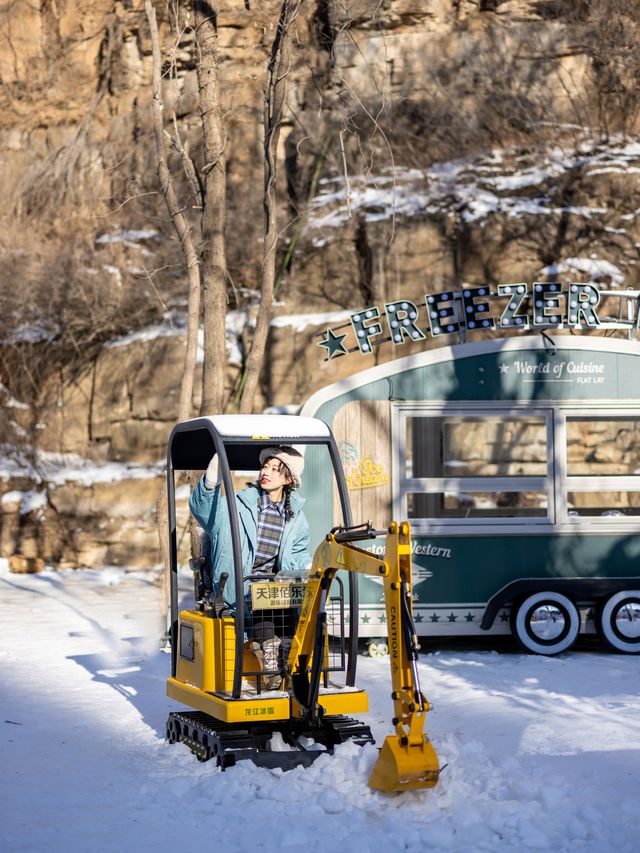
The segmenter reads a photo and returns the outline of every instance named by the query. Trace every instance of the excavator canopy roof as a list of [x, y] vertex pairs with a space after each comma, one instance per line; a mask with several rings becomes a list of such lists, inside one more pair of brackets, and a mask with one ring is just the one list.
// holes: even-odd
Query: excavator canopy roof
[[324, 443], [332, 440], [330, 428], [318, 418], [287, 415], [243, 415], [231, 414], [207, 416], [191, 419], [177, 424], [170, 437], [168, 452], [174, 470], [204, 470], [215, 452], [215, 439], [224, 444], [231, 468], [250, 469], [259, 467], [258, 459], [260, 450], [266, 446], [286, 444], [291, 445]]
[[[316, 418], [293, 415], [269, 414], [244, 415], [240, 414], [225, 414], [192, 419], [197, 422], [208, 421], [221, 436], [235, 438], [265, 438], [277, 440], [286, 439], [293, 440], [297, 438], [312, 437], [326, 437], [330, 435], [329, 427], [322, 421]], [[185, 424], [191, 423], [186, 420]]]

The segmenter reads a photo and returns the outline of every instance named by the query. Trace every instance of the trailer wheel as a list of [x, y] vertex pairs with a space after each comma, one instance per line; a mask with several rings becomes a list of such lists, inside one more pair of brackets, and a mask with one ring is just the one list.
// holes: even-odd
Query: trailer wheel
[[613, 650], [624, 653], [633, 654], [640, 654], [640, 590], [625, 590], [617, 593], [607, 598], [599, 609], [597, 617], [597, 625], [598, 633]]
[[511, 629], [514, 636], [525, 650], [532, 653], [550, 656], [559, 654], [570, 648], [577, 638], [580, 626], [580, 618], [578, 610], [574, 603], [565, 595], [550, 591], [542, 591], [528, 596], [511, 610]]
[[378, 657], [383, 657], [389, 654], [388, 644], [387, 640], [379, 638], [372, 639], [368, 642], [367, 649], [369, 656], [373, 658]]

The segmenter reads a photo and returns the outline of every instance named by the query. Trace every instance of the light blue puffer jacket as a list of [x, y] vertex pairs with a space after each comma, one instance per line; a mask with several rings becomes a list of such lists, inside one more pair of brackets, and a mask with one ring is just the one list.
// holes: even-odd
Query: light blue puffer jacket
[[[203, 476], [191, 494], [189, 504], [191, 511], [209, 538], [211, 545], [210, 555], [213, 572], [214, 594], [220, 573], [227, 571], [229, 575], [223, 598], [233, 606], [235, 599], [233, 557], [227, 503], [219, 485], [210, 490], [206, 489]], [[290, 500], [293, 517], [286, 522], [277, 560], [277, 567], [279, 575], [306, 576], [311, 563], [311, 555], [309, 551], [309, 527], [302, 510], [306, 500], [292, 490]], [[236, 494], [236, 506], [240, 530], [243, 576], [251, 574], [255, 558], [257, 534], [259, 489], [254, 486], [249, 486]]]

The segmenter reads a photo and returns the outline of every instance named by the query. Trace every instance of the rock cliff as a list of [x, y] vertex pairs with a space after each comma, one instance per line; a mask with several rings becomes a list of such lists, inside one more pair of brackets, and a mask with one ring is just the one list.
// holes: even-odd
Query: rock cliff
[[[399, 353], [390, 343], [370, 355], [324, 360], [318, 336], [346, 312], [403, 298], [424, 306], [425, 294], [460, 286], [577, 277], [617, 288], [638, 286], [637, 190], [640, 148], [636, 141], [639, 100], [638, 2], [414, 0], [317, 0], [304, 4], [297, 23], [279, 165], [282, 275], [257, 405], [296, 407], [321, 386]], [[3, 187], [0, 288], [4, 320], [0, 390], [3, 465], [0, 471], [2, 555], [38, 556], [64, 565], [155, 564], [158, 560], [154, 513], [167, 437], [175, 418], [183, 354], [186, 277], [183, 260], [159, 195], [151, 128], [151, 44], [142, 0], [49, 0], [40, 4], [6, 3], [1, 13], [0, 180]], [[262, 232], [261, 122], [265, 70], [280, 3], [225, 0], [216, 6], [222, 95], [227, 135], [230, 397], [235, 389], [255, 314]], [[163, 92], [168, 131], [203, 169], [195, 48], [189, 4], [156, 3], [166, 60]], [[199, 217], [176, 143], [170, 163], [194, 223]], [[441, 343], [432, 337], [425, 343], [403, 345], [402, 354]]]

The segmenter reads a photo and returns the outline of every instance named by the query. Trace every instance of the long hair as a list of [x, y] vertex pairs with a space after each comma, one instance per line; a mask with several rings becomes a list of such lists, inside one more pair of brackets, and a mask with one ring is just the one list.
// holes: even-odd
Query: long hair
[[289, 519], [293, 518], [294, 513], [291, 507], [290, 497], [292, 489], [292, 485], [288, 484], [283, 487], [283, 491], [285, 499], [285, 518]]

